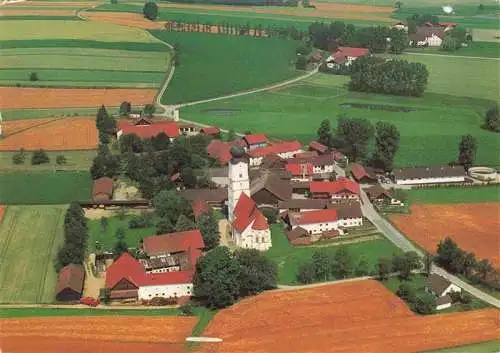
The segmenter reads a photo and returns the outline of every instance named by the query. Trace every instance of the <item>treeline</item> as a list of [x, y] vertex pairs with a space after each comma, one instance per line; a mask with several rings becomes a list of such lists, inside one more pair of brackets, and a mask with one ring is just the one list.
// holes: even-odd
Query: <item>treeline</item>
[[298, 3], [298, 0], [241, 0], [243, 1], [237, 0], [175, 0], [174, 2], [182, 3], [203, 4], [207, 4], [212, 5], [217, 4], [230, 5], [234, 5], [263, 6], [289, 6], [296, 7]]
[[70, 264], [83, 264], [85, 255], [85, 251], [87, 243], [88, 233], [88, 229], [85, 217], [84, 216], [84, 211], [77, 202], [71, 203], [66, 212], [64, 219], [64, 242], [61, 249], [58, 252], [55, 266], [58, 272], [63, 267]]
[[377, 93], [407, 96], [421, 96], [425, 91], [428, 81], [429, 73], [425, 65], [420, 63], [411, 63], [405, 60], [389, 59], [377, 57], [365, 56], [353, 61], [351, 79], [348, 85], [349, 90], [353, 91]]
[[492, 287], [496, 290], [500, 290], [500, 272], [494, 268], [491, 262], [486, 259], [477, 259], [474, 253], [463, 251], [451, 238], [447, 237], [438, 244], [437, 254], [435, 258], [436, 263], [452, 273], [462, 275], [475, 284], [482, 283]]
[[[373, 53], [382, 53], [388, 50], [393, 53], [398, 54], [403, 52], [407, 47], [409, 42], [407, 34], [404, 30], [393, 29], [383, 26], [359, 27], [339, 21], [328, 24], [321, 22], [315, 22], [308, 27], [308, 33], [309, 39], [313, 46], [320, 49], [331, 52], [335, 51], [340, 46], [344, 46], [368, 48]], [[386, 40], [390, 37], [390, 41]]]

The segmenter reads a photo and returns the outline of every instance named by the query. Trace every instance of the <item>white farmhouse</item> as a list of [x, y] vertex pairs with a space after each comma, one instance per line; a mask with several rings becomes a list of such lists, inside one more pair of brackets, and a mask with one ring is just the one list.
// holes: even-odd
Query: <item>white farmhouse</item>
[[461, 293], [461, 288], [452, 283], [443, 277], [436, 274], [431, 274], [427, 280], [426, 286], [426, 290], [437, 297], [436, 302], [436, 309], [440, 310], [451, 307], [452, 302], [450, 294], [454, 292]]

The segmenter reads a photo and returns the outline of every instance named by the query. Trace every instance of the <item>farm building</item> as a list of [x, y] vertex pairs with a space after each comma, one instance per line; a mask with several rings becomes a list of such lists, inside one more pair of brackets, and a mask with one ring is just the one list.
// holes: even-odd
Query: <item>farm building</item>
[[265, 156], [262, 161], [261, 168], [266, 170], [275, 169], [284, 169], [287, 161], [276, 154], [272, 153]]
[[371, 54], [370, 53], [369, 49], [365, 48], [345, 47], [338, 47], [336, 51], [329, 56], [326, 60], [328, 68], [332, 69], [336, 67], [345, 66], [349, 66], [356, 60], [360, 57]]
[[357, 182], [360, 183], [366, 184], [371, 183], [377, 183], [377, 177], [374, 172], [373, 168], [368, 167], [364, 167], [363, 165], [356, 163], [352, 163], [351, 165], [350, 163], [351, 173], [352, 175]]
[[290, 162], [286, 164], [285, 168], [286, 172], [290, 173], [291, 179], [289, 180], [296, 181], [312, 181], [314, 166], [310, 163], [290, 163]]
[[259, 166], [262, 164], [263, 158], [270, 154], [275, 154], [284, 159], [288, 159], [293, 158], [295, 154], [302, 152], [302, 147], [300, 142], [296, 141], [288, 141], [276, 143], [266, 147], [254, 149], [248, 152], [250, 160], [250, 166]]
[[85, 272], [82, 265], [73, 264], [69, 264], [60, 270], [56, 287], [56, 301], [78, 301], [81, 297], [84, 285]]
[[309, 151], [314, 151], [318, 153], [319, 154], [323, 154], [327, 152], [328, 152], [328, 147], [316, 141], [311, 141], [308, 146]]
[[444, 295], [446, 296], [438, 297], [436, 300], [436, 310], [442, 310], [448, 308], [450, 308], [452, 304], [452, 300], [450, 296], [448, 295]]
[[445, 309], [451, 307], [452, 301], [449, 293], [456, 292], [461, 292], [461, 288], [455, 285], [443, 277], [436, 274], [430, 274], [427, 280], [426, 286], [426, 290], [437, 297], [436, 302], [436, 310], [440, 310]]
[[318, 152], [314, 151], [307, 151], [299, 153], [298, 153], [293, 157], [298, 159], [303, 158], [310, 158], [315, 157], [319, 155]]
[[173, 121], [155, 121], [143, 117], [136, 120], [118, 120], [118, 129], [117, 136], [118, 140], [122, 135], [135, 134], [142, 138], [151, 138], [156, 136], [161, 133], [165, 133], [170, 139], [172, 141], [180, 135], [179, 127], [177, 123]]
[[220, 137], [220, 133], [221, 133], [220, 129], [217, 127], [204, 127], [200, 129], [200, 133], [206, 136], [217, 137], [215, 138]]
[[408, 29], [408, 25], [403, 22], [396, 22], [398, 23], [394, 23], [391, 27], [391, 28], [395, 28], [401, 30], [405, 30], [407, 33]]
[[205, 201], [201, 200], [196, 200], [192, 205], [192, 209], [195, 220], [199, 220], [198, 219], [202, 214], [209, 213], [213, 210], [211, 208]]
[[313, 243], [312, 237], [311, 236], [308, 232], [308, 231], [303, 228], [299, 226], [291, 230], [286, 230], [285, 233], [288, 239], [290, 244], [295, 245], [309, 245]]
[[333, 153], [328, 153], [316, 156], [301, 156], [300, 157], [298, 153], [293, 159], [288, 160], [288, 163], [307, 163], [313, 165], [313, 171], [312, 171], [315, 176], [320, 176], [326, 179], [330, 177], [333, 172], [334, 174], [335, 168], [335, 162]]
[[359, 200], [360, 190], [359, 184], [353, 181], [346, 178], [342, 178], [335, 181], [327, 182], [319, 181], [315, 181], [311, 182], [309, 186], [309, 190], [313, 198], [318, 199], [325, 199], [342, 200], [348, 199]]
[[393, 174], [395, 183], [400, 185], [436, 184], [445, 183], [461, 183], [465, 182], [465, 173], [462, 166], [442, 166], [440, 167], [415, 167], [395, 169], [392, 173]]
[[228, 190], [225, 188], [217, 188], [211, 189], [207, 188], [199, 189], [191, 189], [179, 190], [177, 193], [184, 198], [189, 201], [194, 202], [198, 200], [202, 200], [212, 207], [221, 208], [226, 200], [228, 199]]
[[344, 229], [358, 227], [363, 225], [363, 216], [360, 203], [358, 202], [345, 202], [341, 203], [329, 204], [326, 206], [330, 209], [334, 209], [337, 211], [338, 223], [338, 229]]
[[403, 205], [400, 200], [395, 199], [391, 191], [384, 188], [379, 184], [377, 184], [365, 190], [366, 193], [371, 202], [377, 204]]
[[246, 151], [251, 150], [258, 148], [262, 148], [267, 146], [267, 142], [268, 140], [267, 138], [264, 134], [260, 133], [254, 133], [256, 134], [251, 134], [245, 135], [242, 139], [242, 145], [245, 149]]
[[207, 147], [208, 156], [218, 161], [220, 165], [227, 165], [231, 157], [230, 151], [232, 144], [228, 142], [223, 142], [220, 140], [216, 139], [211, 141]]
[[290, 182], [281, 179], [275, 174], [265, 170], [265, 172], [252, 179], [250, 185], [250, 194], [252, 199], [260, 206], [275, 206], [281, 201], [292, 199], [292, 188]]
[[278, 207], [281, 212], [285, 212], [289, 211], [292, 212], [306, 212], [315, 210], [326, 209], [329, 201], [325, 199], [291, 199], [289, 200], [281, 201], [278, 203]]
[[190, 231], [180, 232], [161, 235], [157, 235], [145, 237], [142, 244], [142, 249], [147, 256], [151, 258], [163, 257], [167, 257], [173, 254], [184, 252], [184, 253], [191, 252], [190, 256], [198, 252], [198, 258], [205, 246], [200, 230], [192, 230]]
[[324, 210], [316, 210], [307, 212], [295, 213], [292, 212], [288, 214], [288, 223], [291, 230], [293, 230], [298, 227], [300, 227], [307, 231], [310, 235], [323, 234], [321, 233], [334, 231], [338, 232], [338, 224], [337, 211], [334, 209], [328, 209]]
[[198, 134], [199, 134], [198, 128], [194, 125], [193, 124], [181, 123], [182, 124], [178, 124], [179, 132], [181, 135], [186, 136], [194, 136]]
[[421, 26], [423, 27], [418, 27], [416, 32], [409, 35], [410, 43], [411, 46], [421, 46], [440, 47], [445, 37], [445, 31], [440, 27], [435, 27]]
[[92, 190], [92, 199], [95, 201], [104, 201], [111, 200], [113, 195], [114, 186], [114, 182], [112, 178], [103, 177], [98, 179], [94, 180]]

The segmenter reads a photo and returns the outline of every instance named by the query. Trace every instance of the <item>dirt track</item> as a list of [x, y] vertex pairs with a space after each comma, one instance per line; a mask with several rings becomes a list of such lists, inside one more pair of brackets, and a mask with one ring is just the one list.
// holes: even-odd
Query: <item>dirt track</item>
[[411, 312], [402, 301], [375, 281], [368, 280], [287, 292], [270, 292], [245, 300], [217, 314], [205, 331], [206, 336], [223, 338], [223, 343], [217, 346], [209, 345], [203, 346], [201, 352], [234, 353], [250, 352], [255, 353], [346, 352], [396, 353], [422, 351], [494, 339], [500, 336], [498, 311], [493, 309], [466, 313], [448, 314], [420, 317]]
[[410, 209], [411, 215], [395, 215], [390, 218], [396, 226], [409, 237], [427, 250], [435, 253], [437, 249], [437, 244], [447, 236], [455, 240], [462, 249], [476, 253], [476, 257], [490, 259], [496, 267], [500, 267], [500, 253], [499, 249], [500, 239], [499, 231], [500, 227], [500, 203], [470, 203], [462, 204], [430, 205], [431, 204], [412, 205]]
[[153, 102], [157, 91], [153, 89], [77, 89], [29, 88], [7, 87], [0, 87], [0, 108], [52, 108], [75, 107], [97, 107], [103, 104], [106, 106], [119, 106], [122, 101], [129, 101], [136, 105], [143, 105]]
[[[4, 123], [4, 132], [6, 137], [0, 140], [0, 151], [16, 151], [23, 147], [26, 150], [33, 150], [40, 149], [60, 151], [69, 150], [77, 150], [96, 149], [98, 142], [98, 134], [95, 125], [95, 118], [91, 117], [75, 118], [53, 119], [41, 119], [19, 120], [8, 121]], [[26, 124], [30, 124], [34, 127], [28, 128]]]
[[161, 352], [182, 352], [185, 339], [190, 333], [197, 321], [197, 317], [157, 317], [122, 316], [118, 317], [61, 317], [10, 319], [0, 320], [1, 329], [0, 338], [4, 352], [29, 353], [106, 352], [115, 352], [119, 353], [136, 352], [146, 353]]

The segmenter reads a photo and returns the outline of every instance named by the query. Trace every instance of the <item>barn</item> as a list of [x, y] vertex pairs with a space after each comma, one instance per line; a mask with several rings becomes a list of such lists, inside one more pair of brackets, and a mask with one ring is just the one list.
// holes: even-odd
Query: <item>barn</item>
[[82, 265], [73, 264], [69, 264], [60, 270], [58, 279], [56, 287], [56, 301], [78, 301], [81, 297], [84, 285], [85, 272]]

